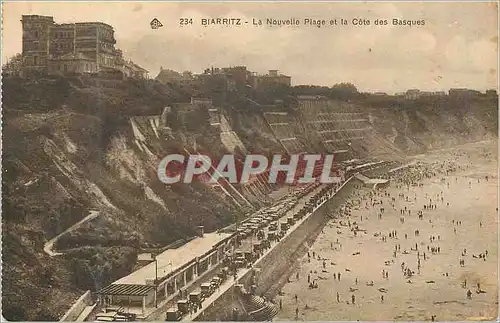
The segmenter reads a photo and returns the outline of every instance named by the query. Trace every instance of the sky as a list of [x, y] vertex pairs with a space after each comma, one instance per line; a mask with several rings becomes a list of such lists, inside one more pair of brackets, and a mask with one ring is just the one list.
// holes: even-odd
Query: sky
[[[57, 23], [96, 21], [108, 23], [115, 28], [116, 47], [122, 49], [125, 56], [150, 71], [152, 78], [157, 75], [161, 67], [178, 71], [189, 70], [200, 74], [205, 68], [244, 65], [250, 70], [261, 74], [272, 68], [292, 77], [292, 85], [307, 84], [331, 86], [340, 82], [352, 82], [360, 91], [393, 93], [412, 88], [436, 91], [459, 87], [473, 88], [481, 91], [498, 88], [498, 4], [491, 2], [472, 2], [408, 3], [388, 2], [368, 3], [364, 2], [308, 3], [221, 2], [217, 3], [142, 2], [3, 2], [3, 25], [2, 56], [3, 60], [22, 51], [22, 32], [20, 19], [23, 14], [51, 15]], [[201, 18], [241, 18], [242, 26], [201, 26]], [[298, 26], [272, 27], [265, 25], [266, 18], [281, 19], [297, 19], [302, 23]], [[425, 19], [424, 26], [392, 26], [393, 18], [415, 21]], [[325, 19], [328, 25], [320, 28], [303, 24], [305, 18]], [[329, 20], [342, 18], [348, 21], [348, 26], [329, 26]], [[148, 23], [156, 16], [164, 26], [153, 31]], [[354, 26], [353, 18], [370, 20], [370, 25]], [[192, 18], [193, 25], [180, 26], [180, 18]], [[376, 19], [387, 20], [387, 26], [374, 25]], [[264, 26], [253, 26], [253, 19], [263, 20]]]

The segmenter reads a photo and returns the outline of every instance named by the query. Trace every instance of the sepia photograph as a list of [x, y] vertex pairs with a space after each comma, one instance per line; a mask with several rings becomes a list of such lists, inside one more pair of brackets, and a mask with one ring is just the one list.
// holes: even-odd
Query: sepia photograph
[[1, 88], [2, 172], [1, 321], [121, 322], [152, 321], [430, 321], [497, 321], [499, 289], [498, 152], [498, 1], [413, 2], [197, 1], [90, 1], [2, 1]]

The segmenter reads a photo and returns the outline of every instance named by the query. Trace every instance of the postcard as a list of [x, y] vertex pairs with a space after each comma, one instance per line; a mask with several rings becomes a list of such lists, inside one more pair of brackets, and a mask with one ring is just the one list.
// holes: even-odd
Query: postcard
[[19, 321], [495, 321], [498, 316], [498, 2], [138, 2], [68, 2], [3, 1], [2, 32], [2, 320]]

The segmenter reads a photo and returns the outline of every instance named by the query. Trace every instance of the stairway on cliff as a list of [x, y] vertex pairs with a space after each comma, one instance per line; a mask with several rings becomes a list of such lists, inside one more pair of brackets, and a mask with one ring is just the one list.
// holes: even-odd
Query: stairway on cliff
[[282, 146], [285, 151], [290, 154], [295, 154], [304, 152], [306, 148], [303, 143], [299, 140], [298, 136], [295, 130], [296, 126], [296, 122], [294, 117], [287, 112], [283, 111], [269, 111], [263, 113], [265, 119], [272, 131], [275, 137]]
[[354, 158], [364, 158], [376, 156], [386, 156], [396, 157], [400, 151], [391, 143], [383, 138], [374, 128], [367, 113], [349, 104], [332, 100], [320, 100], [312, 102], [304, 106], [301, 118], [305, 126], [306, 131], [310, 133], [308, 137], [313, 138], [322, 143], [323, 147], [331, 153], [338, 155], [340, 160]]

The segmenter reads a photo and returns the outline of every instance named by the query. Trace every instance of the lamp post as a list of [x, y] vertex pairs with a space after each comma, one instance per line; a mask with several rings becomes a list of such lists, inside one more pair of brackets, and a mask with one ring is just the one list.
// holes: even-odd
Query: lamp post
[[157, 308], [157, 300], [158, 294], [157, 296], [158, 290], [158, 264], [157, 257], [156, 254], [154, 258], [155, 262], [155, 308]]
[[[234, 264], [235, 264], [235, 257], [234, 259], [235, 254], [235, 250], [238, 245], [240, 241], [239, 240], [240, 238], [238, 230], [238, 213], [235, 212], [234, 214], [236, 229], [235, 237], [234, 241], [235, 243], [232, 248], [232, 254], [231, 259], [230, 268], [234, 268], [235, 272], [234, 274], [235, 280], [234, 284], [236, 285], [236, 280], [237, 274], [236, 272], [237, 270]], [[236, 288], [233, 288], [233, 293], [231, 293], [232, 305], [234, 302], [235, 298]]]

